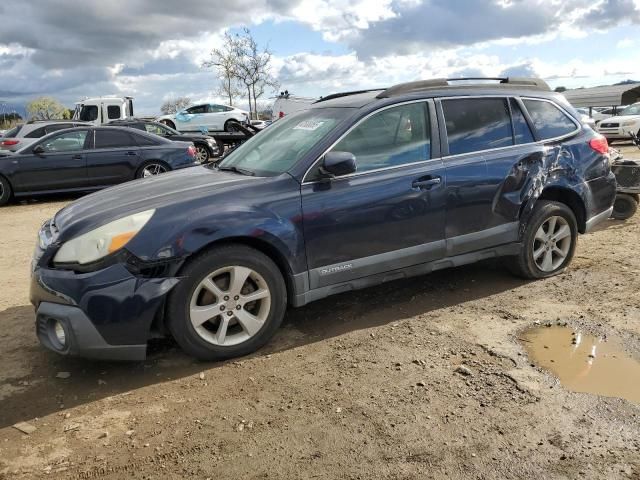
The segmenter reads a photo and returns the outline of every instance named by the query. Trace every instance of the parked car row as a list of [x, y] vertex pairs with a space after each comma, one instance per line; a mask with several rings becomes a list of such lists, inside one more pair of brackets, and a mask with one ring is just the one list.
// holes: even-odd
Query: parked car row
[[133, 128], [81, 126], [63, 130], [55, 130], [15, 151], [0, 151], [0, 205], [4, 205], [13, 197], [31, 196], [46, 193], [96, 190], [131, 180], [191, 166], [198, 164], [196, 149], [191, 142], [174, 141]]
[[[247, 354], [264, 345], [277, 330], [289, 305], [296, 307], [335, 294], [489, 258], [505, 257], [514, 273], [533, 280], [560, 274], [572, 260], [579, 232], [585, 233], [610, 216], [616, 191], [606, 139], [582, 123], [579, 115], [563, 98], [538, 79], [503, 79], [497, 83], [455, 84], [442, 80], [414, 82], [380, 90], [329, 95], [306, 109], [282, 118], [229, 153], [216, 168], [191, 168], [103, 190], [69, 204], [41, 227], [32, 265], [31, 301], [36, 309], [37, 335], [43, 346], [59, 354], [135, 361], [145, 358], [148, 338], [160, 334], [171, 335], [186, 352], [205, 361]], [[154, 140], [154, 147], [139, 146], [141, 157], [168, 150], [181, 158], [174, 168], [191, 164], [176, 144], [133, 128], [77, 128], [44, 138], [43, 143], [75, 144], [77, 153], [88, 157], [106, 131], [133, 136], [137, 144]], [[143, 176], [144, 161], [137, 168], [126, 166], [128, 175]]]

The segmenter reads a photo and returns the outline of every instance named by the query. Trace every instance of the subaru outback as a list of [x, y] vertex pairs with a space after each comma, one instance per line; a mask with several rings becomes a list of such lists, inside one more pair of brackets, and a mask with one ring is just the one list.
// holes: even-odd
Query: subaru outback
[[502, 79], [491, 82], [432, 80], [402, 84], [386, 89], [335, 94], [317, 101], [310, 109], [285, 117], [226, 156], [217, 167], [198, 167], [132, 182], [95, 193], [69, 204], [41, 227], [32, 265], [31, 300], [36, 309], [36, 330], [41, 344], [55, 352], [97, 358], [144, 359], [148, 338], [169, 334], [187, 353], [206, 361], [245, 355], [263, 346], [279, 327], [288, 306], [298, 307], [334, 294], [495, 257], [504, 257], [513, 271], [524, 278], [539, 279], [562, 273], [574, 255], [578, 236], [610, 216], [616, 185], [610, 169], [606, 139], [581, 123], [577, 111], [539, 79]]

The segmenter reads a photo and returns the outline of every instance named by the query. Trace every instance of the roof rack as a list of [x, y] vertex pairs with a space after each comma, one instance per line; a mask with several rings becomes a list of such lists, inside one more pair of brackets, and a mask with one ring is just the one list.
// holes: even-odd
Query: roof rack
[[352, 91], [335, 93], [336, 94], [331, 94], [321, 98], [313, 103], [318, 103], [330, 100], [347, 96], [383, 90], [381, 87], [376, 89], [369, 89]]
[[[543, 80], [536, 78], [514, 77], [467, 77], [466, 78], [434, 79], [417, 81], [399, 84], [391, 87], [381, 92], [376, 98], [387, 98], [404, 94], [412, 93], [430, 89], [467, 86], [471, 85], [475, 87], [488, 85], [484, 82], [490, 81], [499, 82], [494, 86], [507, 87], [516, 87], [531, 88], [550, 91], [548, 84]], [[466, 82], [461, 85], [452, 85], [452, 82]]]

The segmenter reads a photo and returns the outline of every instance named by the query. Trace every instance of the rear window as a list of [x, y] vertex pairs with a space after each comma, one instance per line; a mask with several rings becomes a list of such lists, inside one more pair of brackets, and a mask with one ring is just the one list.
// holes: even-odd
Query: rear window
[[139, 146], [154, 146], [160, 144], [159, 139], [155, 138], [149, 138], [148, 136], [144, 135], [133, 134], [134, 137], [136, 141]]
[[571, 133], [577, 130], [576, 124], [563, 112], [551, 102], [539, 100], [523, 100], [523, 101], [523, 102], [532, 120], [534, 127], [540, 138], [544, 140], [563, 136]]
[[11, 138], [16, 137], [22, 128], [22, 125], [19, 125], [9, 130], [4, 134], [2, 138]]
[[478, 98], [476, 99], [463, 99], [443, 100], [442, 104], [444, 114], [449, 147], [449, 154], [453, 155], [504, 147], [513, 145], [513, 137], [511, 127], [511, 121], [506, 99], [502, 98]]
[[96, 130], [95, 135], [95, 149], [106, 148], [110, 148], [129, 147], [138, 145], [134, 141], [129, 133], [117, 130]]

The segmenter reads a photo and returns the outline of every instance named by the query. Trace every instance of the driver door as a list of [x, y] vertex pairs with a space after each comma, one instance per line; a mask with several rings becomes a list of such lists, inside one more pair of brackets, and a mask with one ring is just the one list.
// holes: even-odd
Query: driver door
[[200, 132], [202, 127], [207, 128], [207, 115], [208, 105], [195, 105], [175, 115], [176, 121], [176, 128], [180, 131]]
[[[14, 189], [18, 192], [23, 191], [28, 192], [57, 190], [80, 189], [87, 186], [86, 156], [89, 137], [89, 129], [70, 131], [47, 137], [30, 147], [30, 153], [16, 158], [17, 166]], [[32, 152], [38, 147], [42, 147], [43, 151], [39, 153]]]

